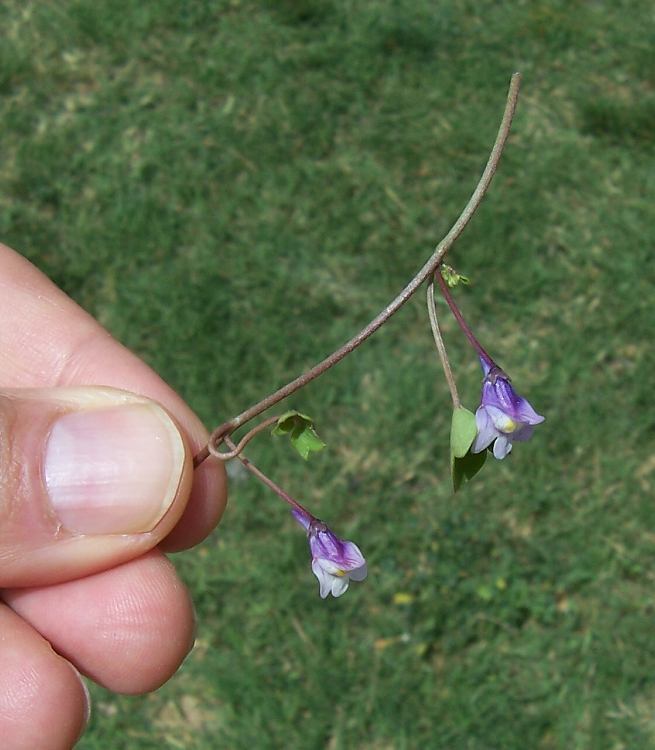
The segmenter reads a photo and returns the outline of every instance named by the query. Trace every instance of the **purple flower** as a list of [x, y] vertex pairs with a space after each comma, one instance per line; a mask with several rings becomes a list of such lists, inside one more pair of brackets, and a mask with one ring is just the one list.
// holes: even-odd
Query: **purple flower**
[[357, 545], [350, 541], [340, 539], [322, 522], [294, 508], [292, 512], [296, 520], [306, 529], [312, 558], [312, 570], [320, 583], [320, 598], [326, 598], [330, 593], [335, 597], [341, 596], [348, 588], [350, 580], [357, 581], [363, 581], [367, 575], [367, 567], [365, 559]]
[[511, 452], [513, 441], [526, 441], [531, 437], [534, 425], [543, 422], [545, 418], [537, 413], [526, 399], [516, 393], [505, 373], [492, 362], [480, 357], [484, 375], [480, 405], [476, 412], [477, 435], [471, 449], [474, 454], [484, 450], [493, 443], [493, 453], [496, 459], [503, 459]]

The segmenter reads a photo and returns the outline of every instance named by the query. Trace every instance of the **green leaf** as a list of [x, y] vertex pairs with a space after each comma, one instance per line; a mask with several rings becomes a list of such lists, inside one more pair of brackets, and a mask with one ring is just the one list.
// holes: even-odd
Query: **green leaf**
[[311, 424], [312, 422], [311, 418], [294, 410], [290, 410], [280, 416], [272, 430], [272, 435], [282, 435], [292, 431], [294, 427], [299, 421], [303, 420]]
[[453, 491], [457, 492], [464, 483], [471, 480], [482, 468], [486, 460], [488, 452], [485, 450], [479, 453], [472, 453], [469, 451], [464, 457], [457, 457], [453, 456], [451, 465], [452, 471]]
[[469, 450], [477, 434], [477, 429], [475, 416], [472, 412], [465, 408], [460, 406], [453, 411], [450, 440], [451, 454], [455, 457], [461, 458], [465, 456]]
[[318, 436], [313, 426], [313, 420], [308, 416], [292, 409], [280, 416], [272, 431], [272, 435], [289, 435], [291, 443], [301, 457], [307, 460], [311, 452], [319, 452], [325, 447], [325, 443]]
[[446, 264], [441, 264], [441, 275], [449, 288], [453, 288], [461, 284], [466, 285], [470, 283], [470, 279], [467, 277], [459, 273], [452, 267]]
[[452, 418], [450, 442], [451, 450], [451, 470], [454, 492], [457, 492], [463, 483], [470, 480], [480, 471], [486, 459], [487, 451], [479, 453], [471, 453], [470, 449], [477, 434], [477, 428], [474, 413], [463, 407], [459, 407], [454, 410]]

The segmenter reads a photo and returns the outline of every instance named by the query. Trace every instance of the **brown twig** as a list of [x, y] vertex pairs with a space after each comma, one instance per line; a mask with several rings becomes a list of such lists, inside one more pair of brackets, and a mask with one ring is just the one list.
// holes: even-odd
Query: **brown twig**
[[[223, 439], [240, 426], [303, 387], [336, 364], [353, 351], [374, 333], [396, 312], [401, 308], [435, 270], [466, 227], [485, 195], [496, 171], [508, 137], [516, 108], [521, 78], [520, 73], [514, 73], [511, 78], [505, 109], [493, 147], [482, 175], [468, 202], [455, 222], [423, 266], [399, 294], [362, 330], [338, 349], [307, 371], [218, 427], [212, 434], [211, 440], [218, 444], [219, 439]], [[194, 466], [199, 466], [211, 453], [206, 445], [194, 458]]]
[[208, 450], [211, 455], [221, 460], [226, 461], [238, 456], [246, 445], [259, 433], [276, 422], [280, 418], [276, 415], [268, 418], [260, 423], [243, 436], [234, 449], [229, 451], [219, 451], [218, 446], [224, 441], [216, 442], [210, 440], [207, 445]]

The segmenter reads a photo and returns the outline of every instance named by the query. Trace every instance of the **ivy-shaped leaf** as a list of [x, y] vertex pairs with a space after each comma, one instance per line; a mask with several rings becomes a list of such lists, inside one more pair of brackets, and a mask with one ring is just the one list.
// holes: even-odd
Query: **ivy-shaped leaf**
[[313, 420], [308, 416], [292, 409], [280, 416], [275, 425], [272, 431], [272, 435], [289, 435], [291, 443], [301, 457], [307, 460], [311, 453], [320, 451], [325, 447], [325, 443], [318, 436], [313, 426]]
[[454, 492], [457, 492], [463, 483], [473, 478], [480, 470], [484, 464], [487, 452], [473, 453], [470, 450], [477, 434], [475, 415], [465, 407], [459, 407], [454, 410], [451, 425], [450, 445], [451, 451], [451, 470]]

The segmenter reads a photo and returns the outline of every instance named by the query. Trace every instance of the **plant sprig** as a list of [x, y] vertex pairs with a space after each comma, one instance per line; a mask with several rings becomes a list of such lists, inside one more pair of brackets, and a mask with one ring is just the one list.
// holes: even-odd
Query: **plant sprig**
[[522, 74], [515, 72], [511, 78], [504, 111], [497, 135], [483, 172], [466, 205], [448, 232], [439, 243], [430, 257], [402, 290], [370, 323], [343, 345], [305, 372], [217, 427], [212, 433], [208, 443], [194, 458], [194, 467], [199, 467], [211, 454], [215, 455], [221, 443], [238, 428], [276, 404], [299, 390], [331, 368], [356, 349], [392, 317], [413, 295], [424, 282], [432, 276], [463, 231], [480, 205], [494, 177], [509, 135], [518, 100]]
[[[340, 538], [324, 523], [253, 464], [243, 453], [243, 448], [256, 436], [272, 425], [272, 435], [288, 436], [291, 444], [304, 459], [326, 447], [315, 431], [312, 418], [296, 410], [289, 410], [278, 416], [268, 417], [252, 428], [236, 443], [232, 439], [233, 432], [274, 405], [296, 392], [349, 355], [391, 318], [427, 280], [428, 314], [434, 341], [450, 391], [453, 407], [450, 436], [450, 466], [454, 493], [479, 472], [491, 450], [496, 459], [504, 459], [512, 450], [514, 442], [529, 439], [535, 426], [544, 420], [525, 399], [515, 392], [506, 373], [497, 365], [478, 341], [456, 304], [450, 289], [469, 282], [467, 278], [442, 262], [460, 236], [480, 204], [491, 183], [507, 141], [516, 108], [521, 77], [516, 72], [511, 79], [502, 121], [482, 176], [462, 212], [426, 262], [403, 289], [370, 323], [343, 345], [305, 372], [216, 428], [211, 435], [208, 443], [194, 458], [194, 467], [199, 467], [210, 454], [223, 461], [238, 458], [249, 471], [290, 506], [293, 517], [306, 533], [312, 558], [311, 567], [319, 582], [320, 597], [340, 596], [347, 590], [350, 581], [363, 581], [367, 575], [367, 563], [359, 547], [352, 541]], [[462, 405], [439, 324], [434, 296], [435, 279], [450, 310], [478, 356], [483, 370], [482, 390], [479, 405], [474, 413]]]

